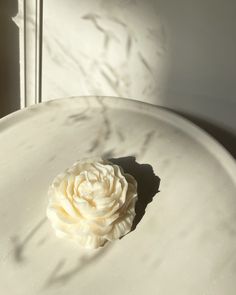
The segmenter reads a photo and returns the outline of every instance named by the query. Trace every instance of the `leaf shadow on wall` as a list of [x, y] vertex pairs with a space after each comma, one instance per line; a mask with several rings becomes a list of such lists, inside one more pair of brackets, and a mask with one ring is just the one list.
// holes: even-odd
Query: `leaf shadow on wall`
[[135, 230], [137, 226], [142, 219], [144, 217], [147, 205], [152, 202], [153, 198], [156, 196], [159, 191], [160, 182], [160, 178], [156, 175], [154, 173], [152, 166], [148, 164], [140, 164], [136, 162], [136, 158], [132, 156], [127, 156], [129, 157], [115, 158], [109, 159], [112, 163], [118, 165], [123, 168], [124, 172], [132, 175], [136, 179], [138, 186], [137, 190], [138, 198], [135, 207], [135, 211], [136, 215], [133, 222], [132, 229], [130, 230]]

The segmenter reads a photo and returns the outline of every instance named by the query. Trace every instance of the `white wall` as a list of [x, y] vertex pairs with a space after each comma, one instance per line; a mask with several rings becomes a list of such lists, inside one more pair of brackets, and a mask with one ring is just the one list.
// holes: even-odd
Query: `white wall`
[[[177, 0], [158, 0], [154, 1], [134, 0], [127, 1], [109, 0], [98, 1], [92, 0], [50, 0], [44, 3], [43, 91], [44, 99], [74, 95], [95, 94], [122, 96], [138, 99], [171, 108], [202, 118], [231, 130], [236, 131], [236, 2], [229, 0]], [[109, 39], [107, 47], [103, 44], [107, 34]], [[128, 42], [132, 43], [129, 55], [127, 53]], [[106, 68], [105, 63], [109, 64], [112, 69]]]

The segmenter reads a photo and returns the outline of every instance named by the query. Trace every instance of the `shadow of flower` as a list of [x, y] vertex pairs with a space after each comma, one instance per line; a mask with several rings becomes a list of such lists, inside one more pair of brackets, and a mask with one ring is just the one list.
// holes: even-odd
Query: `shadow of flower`
[[138, 197], [135, 208], [136, 215], [133, 222], [132, 229], [130, 230], [134, 230], [143, 217], [145, 213], [147, 205], [152, 202], [153, 199], [159, 191], [160, 182], [160, 178], [154, 174], [152, 166], [148, 164], [140, 164], [136, 162], [136, 158], [133, 156], [127, 156], [129, 157], [115, 158], [109, 159], [109, 161], [123, 168], [124, 172], [131, 174], [136, 180], [138, 185], [137, 191]]

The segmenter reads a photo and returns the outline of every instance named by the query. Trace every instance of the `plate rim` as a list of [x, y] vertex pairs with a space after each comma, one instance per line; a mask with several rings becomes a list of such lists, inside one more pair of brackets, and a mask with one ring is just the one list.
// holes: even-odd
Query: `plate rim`
[[[52, 105], [55, 103], [62, 103], [69, 100], [86, 100], [92, 103], [97, 102], [106, 102], [106, 106], [111, 105], [115, 108], [119, 108], [122, 104], [128, 106], [130, 110], [134, 109], [139, 112], [145, 111], [148, 115], [152, 115], [154, 117], [158, 117], [172, 125], [176, 126], [187, 133], [191, 137], [193, 138], [208, 150], [221, 164], [225, 169], [236, 186], [236, 162], [233, 156], [229, 153], [225, 147], [206, 131], [188, 119], [164, 107], [149, 103], [134, 99], [121, 97], [109, 96], [83, 95], [85, 96], [75, 96], [53, 99], [23, 108], [11, 113], [0, 119], [0, 137], [3, 129], [3, 131], [16, 123], [24, 116], [24, 118], [27, 111], [32, 110], [39, 109], [47, 105]], [[31, 112], [30, 117], [35, 113]], [[8, 121], [12, 121], [10, 125]]]

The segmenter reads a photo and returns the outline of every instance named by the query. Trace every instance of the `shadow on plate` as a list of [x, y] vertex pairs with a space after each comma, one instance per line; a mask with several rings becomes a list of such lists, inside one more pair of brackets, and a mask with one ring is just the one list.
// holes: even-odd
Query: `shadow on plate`
[[181, 112], [175, 111], [178, 114], [191, 121], [198, 126], [203, 129], [218, 141], [227, 150], [236, 160], [236, 134], [231, 130], [229, 130], [221, 126], [217, 125], [202, 118], [192, 115]]
[[131, 174], [136, 179], [138, 186], [137, 191], [138, 195], [138, 199], [136, 203], [135, 209], [136, 215], [133, 222], [132, 230], [134, 230], [143, 217], [145, 213], [147, 205], [152, 202], [153, 199], [159, 191], [160, 179], [156, 174], [155, 176], [152, 166], [148, 164], [141, 164], [137, 163], [135, 157], [131, 156], [126, 157], [108, 159], [114, 164], [116, 164], [123, 168], [124, 172]]

